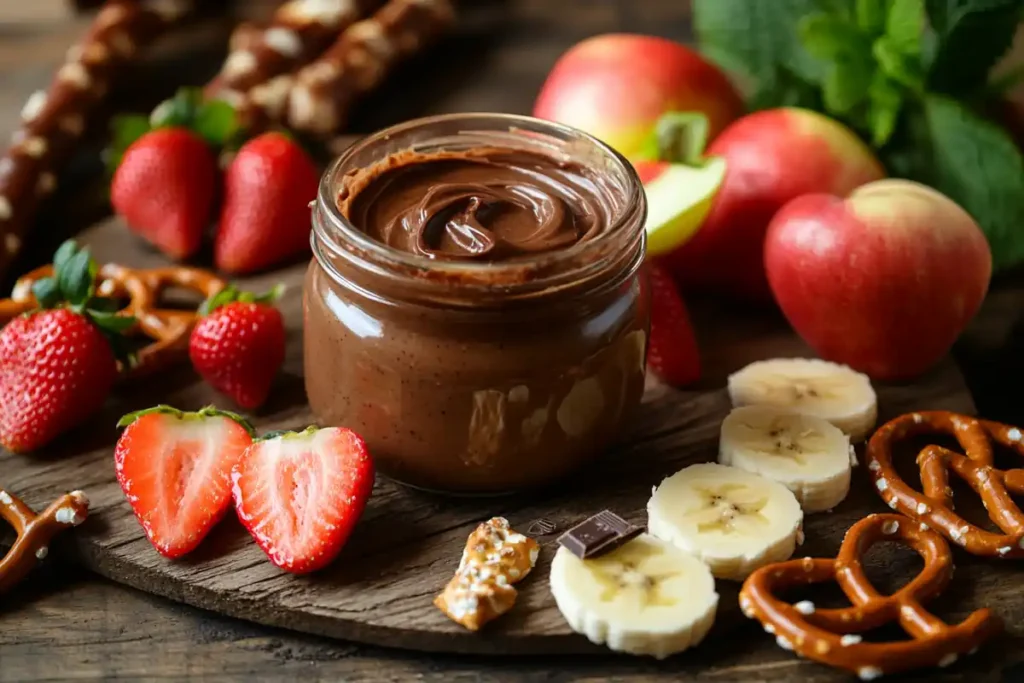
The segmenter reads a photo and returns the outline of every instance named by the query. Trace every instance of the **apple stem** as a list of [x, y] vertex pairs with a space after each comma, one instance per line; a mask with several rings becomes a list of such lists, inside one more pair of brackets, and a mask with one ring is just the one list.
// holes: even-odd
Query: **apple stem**
[[654, 136], [656, 141], [658, 160], [666, 162], [691, 166], [701, 165], [708, 138], [708, 121], [706, 116], [699, 112], [668, 112], [660, 117], [655, 125]]

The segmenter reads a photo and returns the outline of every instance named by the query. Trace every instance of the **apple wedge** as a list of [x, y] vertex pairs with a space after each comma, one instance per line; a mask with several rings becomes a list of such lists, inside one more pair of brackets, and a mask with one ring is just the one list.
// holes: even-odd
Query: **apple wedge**
[[697, 231], [709, 213], [716, 193], [724, 181], [726, 168], [725, 160], [719, 157], [711, 157], [700, 166], [654, 161], [635, 161], [634, 166], [644, 186], [648, 202], [648, 213], [646, 225], [648, 255], [655, 256], [670, 252], [684, 243]]

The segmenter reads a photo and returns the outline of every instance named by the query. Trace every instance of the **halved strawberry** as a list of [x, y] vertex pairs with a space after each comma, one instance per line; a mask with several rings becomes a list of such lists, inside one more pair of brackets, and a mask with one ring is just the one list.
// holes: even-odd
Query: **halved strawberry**
[[253, 430], [242, 417], [209, 407], [196, 412], [183, 412], [171, 407], [161, 405], [124, 416], [117, 426], [127, 426], [115, 448], [116, 476], [136, 516], [150, 541], [161, 554], [169, 558], [177, 558], [195, 549], [224, 514], [231, 503], [230, 472], [252, 441]]
[[284, 570], [298, 574], [313, 572], [329, 564], [339, 553], [363, 511], [372, 489], [374, 478], [372, 461], [361, 438], [349, 429], [308, 427], [305, 431], [270, 434], [252, 444], [245, 452], [232, 473], [234, 501], [239, 518], [274, 564]]
[[701, 372], [698, 346], [686, 307], [671, 276], [660, 265], [648, 264], [651, 295], [651, 328], [648, 353], [648, 366], [665, 382], [674, 386], [686, 386], [699, 380]]

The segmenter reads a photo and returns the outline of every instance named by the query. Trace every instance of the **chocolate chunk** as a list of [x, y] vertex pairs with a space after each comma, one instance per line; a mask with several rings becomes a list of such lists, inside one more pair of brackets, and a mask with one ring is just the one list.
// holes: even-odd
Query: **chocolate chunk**
[[558, 539], [558, 543], [581, 559], [591, 559], [615, 550], [642, 533], [645, 529], [633, 525], [610, 511], [604, 510], [569, 530]]

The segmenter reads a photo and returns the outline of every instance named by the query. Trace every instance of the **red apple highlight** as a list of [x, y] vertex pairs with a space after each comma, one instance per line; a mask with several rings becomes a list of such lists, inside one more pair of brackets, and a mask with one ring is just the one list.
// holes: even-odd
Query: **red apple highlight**
[[660, 116], [671, 111], [701, 112], [707, 116], [711, 139], [743, 113], [743, 102], [725, 75], [716, 67], [686, 46], [663, 38], [629, 34], [607, 34], [583, 40], [560, 57], [540, 91], [533, 113], [535, 117], [556, 121], [584, 130], [610, 145], [627, 157], [637, 155]]
[[726, 163], [726, 175], [714, 198], [709, 215], [695, 235], [666, 258], [666, 263], [683, 287], [712, 290], [754, 301], [769, 301], [771, 296], [764, 270], [763, 249], [767, 226], [777, 211], [790, 200], [807, 193], [829, 193], [844, 197], [860, 185], [886, 177], [884, 169], [868, 147], [849, 129], [842, 124], [815, 112], [794, 108], [781, 108], [754, 113], [737, 120], [710, 144], [706, 155], [722, 157]]
[[805, 195], [787, 204], [772, 220], [765, 241], [765, 265], [773, 294], [791, 325], [822, 358], [848, 365], [879, 380], [913, 378], [934, 366], [946, 353], [980, 307], [988, 288], [992, 267], [990, 248], [978, 225], [959, 205], [935, 190], [913, 182], [893, 179], [874, 182], [856, 190], [847, 198], [826, 194]]

